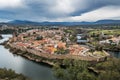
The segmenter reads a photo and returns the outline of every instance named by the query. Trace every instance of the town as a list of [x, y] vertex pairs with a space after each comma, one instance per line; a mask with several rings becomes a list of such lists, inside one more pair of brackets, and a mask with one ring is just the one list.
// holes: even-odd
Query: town
[[0, 0], [0, 80], [120, 80], [120, 0]]
[[[63, 27], [54, 27], [50, 28], [46, 29], [48, 30], [40, 29], [33, 29], [29, 30], [19, 33], [14, 33], [12, 38], [10, 38], [8, 44], [12, 47], [18, 49], [23, 50], [38, 56], [47, 58], [48, 59], [67, 59], [65, 58], [72, 59], [77, 59], [91, 61], [103, 61], [107, 58], [106, 57], [110, 56], [107, 52], [103, 50], [99, 50], [93, 49], [90, 47], [90, 40], [89, 36], [86, 32], [86, 30], [84, 34], [82, 31], [84, 31], [84, 28], [83, 30], [81, 29], [75, 29]], [[81, 32], [79, 32], [79, 30], [81, 30]]]
[[[96, 27], [97, 28], [85, 27], [69, 27], [63, 26], [65, 27], [57, 26], [23, 26], [25, 27], [18, 26], [14, 26], [2, 25], [0, 28], [2, 34], [6, 33], [7, 34], [12, 34], [12, 38], [11, 36], [8, 40], [0, 44], [2, 45], [12, 53], [14, 54], [12, 55], [19, 55], [31, 61], [33, 61], [39, 64], [39, 63], [43, 63], [47, 65], [54, 66], [65, 66], [72, 63], [73, 64], [77, 66], [80, 64], [75, 62], [76, 60], [84, 62], [85, 61], [92, 63], [91, 67], [89, 67], [89, 69], [98, 74], [100, 70], [99, 71], [99, 67], [103, 66], [113, 61], [116, 61], [118, 62], [117, 59], [114, 60], [114, 57], [118, 57], [111, 54], [110, 51], [113, 52], [111, 51], [119, 52], [120, 48], [120, 29], [110, 29], [110, 27], [103, 29]], [[59, 74], [59, 71], [55, 70], [56, 73]], [[67, 64], [63, 62], [67, 61], [65, 60], [68, 60]], [[1, 39], [3, 37], [5, 36], [1, 35]], [[99, 65], [95, 67], [94, 65]], [[73, 60], [72, 61], [72, 62], [69, 61]]]

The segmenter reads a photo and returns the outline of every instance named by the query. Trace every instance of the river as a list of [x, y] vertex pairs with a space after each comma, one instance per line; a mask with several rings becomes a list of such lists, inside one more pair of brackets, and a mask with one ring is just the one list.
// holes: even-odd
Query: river
[[111, 56], [113, 56], [117, 58], [120, 58], [120, 52], [111, 52], [113, 51], [109, 52]]
[[[10, 52], [9, 51], [8, 49], [4, 48], [4, 46], [0, 45], [0, 68], [4, 68], [11, 69], [18, 73], [22, 73], [24, 75], [28, 77], [32, 80], [57, 80], [53, 75], [52, 70], [53, 69], [49, 67], [41, 64], [39, 64], [24, 58], [20, 56], [14, 55]], [[0, 40], [0, 44], [1, 43], [9, 39], [10, 36], [11, 38], [11, 35], [3, 35], [2, 34], [3, 38], [4, 39]]]

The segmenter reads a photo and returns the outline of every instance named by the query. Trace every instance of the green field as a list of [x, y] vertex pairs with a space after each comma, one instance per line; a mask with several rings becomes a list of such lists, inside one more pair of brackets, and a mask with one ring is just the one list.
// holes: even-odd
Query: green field
[[112, 30], [93, 30], [88, 33], [91, 35], [94, 33], [97, 34], [103, 33], [102, 32], [107, 35], [120, 35], [120, 29], [116, 29]]

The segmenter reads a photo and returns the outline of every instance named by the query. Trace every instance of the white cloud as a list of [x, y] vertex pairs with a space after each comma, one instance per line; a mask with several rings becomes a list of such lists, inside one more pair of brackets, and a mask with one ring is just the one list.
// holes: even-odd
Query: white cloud
[[84, 8], [86, 4], [85, 5], [85, 1], [81, 0], [55, 0], [55, 1], [52, 6], [49, 6], [49, 12], [54, 13], [52, 14], [63, 15], [61, 16], [67, 15], [76, 11], [76, 9], [77, 11], [79, 6], [79, 10]]
[[80, 16], [72, 17], [73, 20], [80, 20], [85, 21], [83, 20], [90, 21], [95, 21], [105, 19], [112, 19], [116, 17], [119, 17], [120, 19], [120, 6], [106, 6], [108, 7], [103, 7], [99, 9], [86, 13], [85, 13]]
[[0, 19], [0, 22], [7, 22], [11, 20], [5, 19]]
[[105, 7], [104, 7], [97, 9], [96, 10], [85, 13], [81, 14], [83, 15], [77, 16], [75, 16], [71, 17], [73, 16], [69, 17], [62, 18], [58, 18], [55, 20], [52, 21], [91, 21], [89, 22], [94, 21], [105, 19], [110, 19], [119, 20], [120, 18], [120, 6], [107, 6]]
[[14, 8], [23, 7], [24, 5], [23, 0], [0, 0], [0, 9], [10, 8]]
[[71, 2], [68, 0], [60, 0], [56, 2], [55, 6], [54, 6], [49, 10], [52, 12], [59, 13], [63, 13], [61, 14], [68, 13], [66, 14], [73, 12], [74, 11], [74, 7], [71, 6]]

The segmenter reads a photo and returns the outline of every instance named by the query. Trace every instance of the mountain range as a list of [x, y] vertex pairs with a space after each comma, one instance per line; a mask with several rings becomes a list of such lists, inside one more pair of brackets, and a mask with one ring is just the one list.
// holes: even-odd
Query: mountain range
[[21, 25], [21, 24], [24, 25], [36, 25], [49, 26], [68, 26], [81, 25], [93, 25], [106, 24], [120, 24], [120, 20], [101, 20], [94, 22], [84, 22], [86, 21], [82, 22], [46, 22], [48, 21], [44, 22], [36, 22], [24, 20], [15, 20], [7, 22], [7, 24], [14, 24], [18, 25], [16, 24]]

